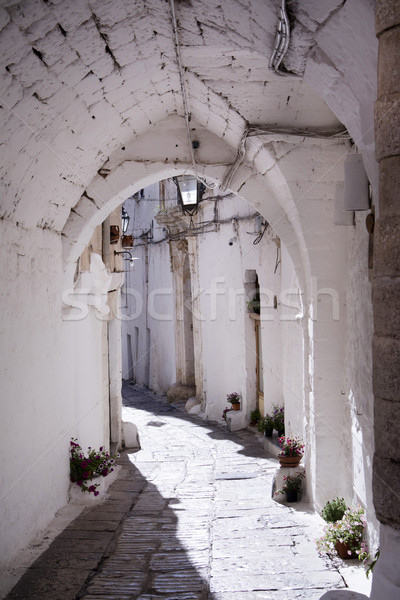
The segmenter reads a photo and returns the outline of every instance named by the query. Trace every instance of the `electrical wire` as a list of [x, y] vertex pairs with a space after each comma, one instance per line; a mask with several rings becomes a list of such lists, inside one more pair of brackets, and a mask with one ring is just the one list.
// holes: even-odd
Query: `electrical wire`
[[275, 274], [281, 261], [280, 256], [279, 250], [279, 246], [277, 246], [277, 251], [276, 262], [274, 270], [274, 274]]
[[257, 245], [262, 239], [269, 225], [269, 224], [266, 220], [263, 225], [261, 230], [257, 236], [253, 241], [253, 245]]
[[186, 129], [187, 138], [191, 156], [192, 167], [196, 178], [208, 188], [213, 189], [216, 185], [207, 183], [204, 178], [200, 177], [197, 173], [196, 163], [193, 145], [191, 137], [190, 128], [189, 108], [185, 83], [182, 63], [176, 16], [175, 11], [175, 5], [174, 0], [170, 0], [171, 11], [172, 15], [172, 23], [174, 35], [174, 42], [178, 68], [182, 98]]
[[346, 128], [331, 130], [325, 129], [311, 129], [305, 128], [305, 129], [289, 127], [278, 127], [271, 125], [260, 126], [261, 125], [249, 126], [248, 131], [248, 137], [268, 135], [285, 135], [310, 138], [323, 139], [352, 139]]
[[282, 0], [278, 18], [278, 22], [273, 53], [272, 54], [268, 65], [269, 69], [278, 75], [282, 76], [301, 77], [298, 75], [280, 70], [280, 65], [288, 49], [290, 41], [290, 28], [288, 16], [286, 10], [285, 0]]
[[[255, 212], [254, 214], [246, 216], [232, 216], [224, 219], [214, 218], [211, 220], [198, 223], [197, 226], [194, 224], [193, 219], [191, 219], [188, 227], [175, 234], [168, 233], [166, 236], [159, 240], [150, 239], [146, 242], [138, 244], [135, 244], [135, 248], [143, 246], [147, 246], [150, 244], [158, 244], [167, 241], [177, 241], [186, 237], [191, 237], [208, 233], [212, 233], [218, 231], [219, 225], [235, 222], [244, 221], [251, 221], [260, 214]], [[260, 242], [269, 224], [265, 221], [262, 232], [257, 235], [259, 241], [254, 240], [252, 244]]]

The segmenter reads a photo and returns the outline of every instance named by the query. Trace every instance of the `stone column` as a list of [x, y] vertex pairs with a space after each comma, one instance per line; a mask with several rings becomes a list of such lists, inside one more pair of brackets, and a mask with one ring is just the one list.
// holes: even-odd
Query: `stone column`
[[375, 402], [375, 448], [373, 482], [375, 511], [381, 524], [381, 537], [380, 541], [381, 555], [375, 566], [371, 597], [375, 600], [395, 600], [400, 598], [400, 388], [400, 159], [400, 3], [392, 0], [376, 0], [376, 30], [379, 41], [378, 74], [378, 97], [375, 107], [376, 158], [379, 163], [380, 183], [379, 209], [374, 229], [373, 280], [374, 335], [373, 346], [373, 375]]

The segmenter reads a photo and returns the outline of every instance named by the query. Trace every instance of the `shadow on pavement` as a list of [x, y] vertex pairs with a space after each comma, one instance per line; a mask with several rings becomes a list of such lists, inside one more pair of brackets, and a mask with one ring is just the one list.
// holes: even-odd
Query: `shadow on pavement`
[[110, 487], [107, 499], [102, 503], [91, 508], [87, 508], [53, 541], [49, 547], [31, 566], [5, 598], [5, 600], [80, 600], [127, 600], [172, 597], [184, 600], [213, 600], [208, 591], [207, 579], [203, 575], [208, 565], [208, 541], [199, 529], [185, 534], [193, 543], [196, 550], [191, 557], [177, 535], [178, 518], [176, 512], [180, 510], [180, 501], [175, 498], [165, 498], [158, 492], [156, 487], [147, 481], [129, 459], [128, 452], [124, 451], [118, 463], [123, 466], [118, 478]]

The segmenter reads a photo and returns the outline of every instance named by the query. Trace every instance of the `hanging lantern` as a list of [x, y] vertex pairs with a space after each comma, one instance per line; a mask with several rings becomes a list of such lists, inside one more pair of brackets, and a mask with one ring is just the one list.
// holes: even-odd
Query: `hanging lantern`
[[198, 210], [198, 204], [204, 194], [205, 188], [204, 184], [197, 180], [197, 178], [191, 175], [185, 175], [181, 176], [175, 177], [173, 179], [177, 187], [178, 201], [183, 211], [191, 215], [192, 215]]
[[127, 232], [130, 220], [130, 218], [128, 214], [125, 210], [123, 206], [122, 207], [122, 233], [125, 234]]

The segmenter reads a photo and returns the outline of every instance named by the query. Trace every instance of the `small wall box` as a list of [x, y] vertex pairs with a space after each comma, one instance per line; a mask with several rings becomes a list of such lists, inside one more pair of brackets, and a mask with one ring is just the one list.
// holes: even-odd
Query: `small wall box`
[[132, 248], [134, 244], [134, 240], [133, 235], [123, 235], [121, 239], [121, 243], [123, 248]]

